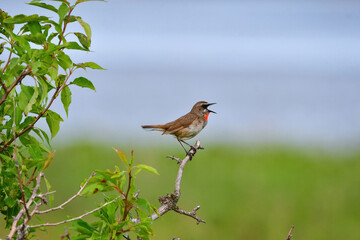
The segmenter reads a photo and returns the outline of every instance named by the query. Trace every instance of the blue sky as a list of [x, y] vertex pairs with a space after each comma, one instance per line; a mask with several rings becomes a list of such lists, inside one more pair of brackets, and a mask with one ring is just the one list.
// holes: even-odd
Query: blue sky
[[[219, 113], [210, 117], [208, 126], [199, 137], [208, 141], [261, 142], [288, 142], [304, 144], [353, 145], [359, 142], [360, 130], [360, 66], [360, 1], [158, 1], [121, 1], [110, 0], [105, 3], [91, 2], [79, 5], [75, 12], [91, 25], [93, 35], [91, 53], [76, 52], [71, 55], [77, 61], [95, 61], [108, 70], [104, 71], [89, 71], [83, 74], [94, 82], [96, 93], [81, 89], [74, 89], [69, 116], [62, 125], [63, 129], [58, 137], [59, 141], [72, 137], [76, 138], [111, 139], [118, 141], [168, 141], [170, 137], [162, 137], [155, 133], [143, 132], [139, 125], [171, 121], [186, 113], [199, 99], [219, 103], [212, 108]], [[20, 0], [3, 0], [1, 8], [13, 15], [21, 13], [45, 12], [40, 9], [26, 5]], [[65, 117], [61, 104], [55, 104], [56, 109]]]

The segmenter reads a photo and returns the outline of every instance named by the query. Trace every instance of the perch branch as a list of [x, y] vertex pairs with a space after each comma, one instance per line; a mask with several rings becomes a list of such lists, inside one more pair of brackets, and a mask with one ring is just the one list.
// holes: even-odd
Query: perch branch
[[[174, 193], [159, 198], [161, 205], [157, 210], [157, 213], [152, 214], [150, 217], [153, 220], [155, 220], [169, 211], [173, 210], [181, 214], [189, 216], [197, 220], [197, 224], [201, 222], [205, 223], [205, 221], [201, 219], [196, 216], [196, 211], [201, 207], [199, 206], [195, 208], [190, 212], [187, 212], [181, 209], [176, 205], [181, 195], [181, 182], [185, 166], [192, 158], [196, 153], [198, 149], [202, 149], [200, 145], [200, 140], [197, 140], [195, 144], [189, 151], [185, 158], [183, 160], [170, 156], [167, 157], [176, 160], [180, 164], [176, 180], [175, 179]], [[134, 221], [137, 222], [136, 218]]]
[[56, 207], [49, 209], [41, 211], [36, 210], [35, 214], [43, 214], [57, 210], [62, 209], [63, 209], [63, 207], [72, 201], [77, 197], [81, 195], [81, 193], [83, 190], [87, 185], [91, 179], [95, 174], [95, 172], [92, 172], [92, 173], [83, 186], [80, 186], [80, 188], [78, 192], [74, 195], [68, 199], [68, 200]]

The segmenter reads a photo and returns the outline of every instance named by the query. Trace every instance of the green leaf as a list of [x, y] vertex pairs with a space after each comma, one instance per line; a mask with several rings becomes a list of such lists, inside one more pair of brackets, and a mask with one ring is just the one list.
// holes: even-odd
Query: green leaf
[[91, 40], [85, 35], [81, 33], [74, 33], [77, 37], [80, 43], [84, 48], [89, 49], [89, 48], [91, 44]]
[[48, 20], [48, 17], [42, 16], [40, 16], [36, 14], [28, 16], [24, 15], [25, 14], [22, 14], [7, 18], [2, 22], [7, 23], [16, 24], [29, 22], [34, 21], [41, 21]]
[[51, 134], [52, 138], [54, 138], [58, 132], [60, 128], [60, 121], [64, 121], [63, 120], [60, 115], [55, 112], [49, 110], [48, 109], [46, 117], [46, 121], [49, 127]]
[[76, 17], [76, 19], [80, 24], [83, 28], [85, 32], [88, 39], [91, 39], [91, 29], [89, 24], [83, 21], [80, 17]]
[[60, 52], [57, 57], [57, 61], [60, 66], [65, 70], [71, 68], [73, 64], [71, 58], [63, 52]]
[[93, 62], [84, 62], [86, 63], [80, 63], [75, 65], [84, 69], [87, 68], [95, 69], [106, 70], [97, 64]]
[[116, 151], [118, 154], [123, 163], [127, 165], [128, 163], [127, 164], [127, 159], [125, 154], [119, 150], [113, 147], [114, 151]]
[[26, 51], [30, 51], [31, 48], [29, 42], [26, 40], [25, 39], [23, 36], [20, 36], [13, 34], [13, 36], [12, 36], [14, 40], [18, 42], [20, 46], [24, 48]]
[[31, 22], [30, 22], [27, 24], [29, 29], [32, 35], [33, 34], [42, 33], [41, 31], [42, 29], [41, 24], [40, 26], [39, 22], [33, 21]]
[[67, 49], [71, 49], [78, 50], [87, 51], [89, 50], [82, 47], [76, 42], [67, 42], [65, 46], [66, 46]]
[[19, 126], [21, 129], [25, 129], [27, 127], [35, 121], [35, 117], [31, 116], [27, 116], [24, 120]]
[[15, 124], [17, 127], [20, 123], [22, 119], [22, 112], [20, 108], [21, 107], [16, 107], [15, 110]]
[[24, 110], [25, 115], [26, 115], [31, 111], [32, 107], [35, 103], [38, 96], [38, 89], [36, 86], [34, 89], [34, 92], [32, 96]]
[[67, 13], [68, 13], [69, 9], [68, 5], [66, 3], [62, 3], [59, 8], [57, 12], [59, 16], [59, 23], [61, 24], [62, 21]]
[[50, 141], [48, 136], [46, 132], [43, 130], [39, 128], [39, 129], [41, 132], [43, 136], [49, 145], [50, 145]]
[[58, 10], [53, 6], [45, 3], [35, 2], [37, 1], [33, 1], [29, 3], [26, 4], [32, 5], [46, 9], [50, 10], [56, 13], [58, 13]]
[[136, 199], [135, 203], [136, 201], [136, 203], [139, 207], [139, 208], [147, 213], [150, 213], [151, 209], [150, 203], [145, 199], [141, 198], [137, 198], [139, 199]]
[[46, 157], [43, 163], [42, 170], [44, 170], [49, 167], [49, 166], [53, 160], [54, 154], [55, 156], [55, 151], [53, 151], [49, 153]]
[[30, 156], [31, 156], [33, 160], [42, 160], [44, 158], [40, 147], [38, 146], [40, 145], [32, 144], [28, 147], [28, 148]]
[[151, 173], [153, 173], [157, 175], [160, 175], [155, 168], [152, 167], [144, 164], [140, 164], [134, 167], [141, 169], [142, 169]]
[[71, 102], [71, 92], [69, 86], [65, 86], [67, 87], [64, 87], [61, 93], [61, 100], [63, 104], [64, 108], [66, 112], [67, 117], [68, 115], [68, 109]]
[[41, 33], [35, 33], [37, 34], [24, 35], [25, 40], [32, 42], [38, 45], [42, 45], [46, 40], [46, 35], [45, 35]]
[[48, 84], [42, 77], [38, 77], [39, 84], [40, 88], [41, 92], [40, 90], [40, 95], [41, 97], [39, 102], [40, 104], [41, 105], [46, 97], [48, 96], [48, 93], [49, 89]]
[[[52, 191], [52, 187], [50, 183], [47, 179], [48, 178], [44, 178], [45, 183], [47, 191], [47, 192], [51, 192]], [[54, 199], [54, 198], [53, 194], [50, 194], [49, 196], [48, 194], [49, 204], [51, 207]]]
[[83, 77], [79, 77], [75, 79], [69, 84], [73, 84], [79, 86], [83, 88], [89, 88], [95, 91], [96, 91], [94, 86], [91, 81]]

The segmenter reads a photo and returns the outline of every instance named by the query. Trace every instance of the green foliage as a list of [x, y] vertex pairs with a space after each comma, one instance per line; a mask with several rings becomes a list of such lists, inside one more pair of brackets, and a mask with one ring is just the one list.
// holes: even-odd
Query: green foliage
[[[51, 105], [60, 98], [67, 116], [68, 116], [72, 99], [72, 87], [88, 88], [95, 91], [95, 87], [89, 79], [81, 76], [71, 81], [72, 74], [78, 70], [95, 69], [102, 70], [103, 68], [94, 62], [76, 63], [70, 58], [72, 50], [89, 51], [91, 44], [91, 27], [81, 17], [72, 15], [76, 5], [90, 0], [78, 0], [72, 5], [67, 0], [59, 0], [55, 2], [45, 3], [40, 0], [34, 0], [27, 4], [48, 10], [57, 14], [58, 19], [42, 16], [35, 14], [29, 16], [22, 14], [11, 17], [5, 12], [0, 9], [0, 55], [7, 61], [0, 61], [0, 127], [1, 131], [0, 140], [0, 212], [3, 216], [5, 221], [5, 228], [11, 230], [7, 238], [28, 239], [35, 237], [36, 230], [44, 227], [28, 224], [35, 216], [39, 222], [44, 223], [37, 214], [37, 207], [49, 201], [50, 208], [53, 201], [52, 188], [48, 179], [43, 176], [42, 171], [49, 168], [54, 158], [55, 152], [51, 149], [49, 136], [46, 130], [37, 127], [36, 123], [41, 119], [46, 120], [52, 140], [60, 131], [60, 123], [64, 121], [60, 114], [52, 110]], [[80, 218], [72, 221], [72, 226], [77, 235], [71, 239], [121, 239], [123, 234], [130, 232], [145, 240], [152, 236], [151, 221], [149, 217], [155, 209], [146, 199], [138, 198], [135, 187], [134, 180], [139, 172], [144, 170], [158, 175], [157, 170], [144, 164], [134, 165], [133, 153], [128, 161], [125, 154], [115, 148], [125, 167], [115, 166], [115, 170], [96, 171], [96, 175], [83, 182], [81, 195], [90, 196], [102, 192], [105, 196], [104, 203], [88, 214], [93, 213], [97, 220], [91, 224]], [[80, 24], [84, 32], [67, 33], [67, 26], [72, 23]], [[67, 41], [68, 34], [74, 34], [78, 41]], [[21, 224], [28, 225], [28, 231], [19, 233]], [[42, 194], [46, 193], [47, 200], [43, 200]]]
[[154, 168], [143, 164], [133, 166], [133, 154], [131, 154], [131, 160], [127, 161], [126, 155], [119, 150], [115, 149], [127, 170], [121, 170], [120, 166], [116, 166], [114, 171], [107, 170], [105, 171], [96, 171], [96, 175], [90, 180], [81, 194], [89, 196], [101, 192], [111, 192], [115, 191], [118, 195], [110, 195], [105, 198], [105, 202], [116, 201], [107, 205], [93, 214], [98, 220], [91, 224], [89, 224], [80, 219], [72, 223], [72, 227], [78, 234], [71, 239], [121, 239], [124, 233], [133, 232], [139, 237], [145, 240], [154, 234], [151, 227], [152, 222], [148, 217], [153, 211], [154, 207], [145, 199], [139, 198], [134, 185], [134, 179], [139, 172], [134, 169], [144, 169], [153, 173], [158, 174]]

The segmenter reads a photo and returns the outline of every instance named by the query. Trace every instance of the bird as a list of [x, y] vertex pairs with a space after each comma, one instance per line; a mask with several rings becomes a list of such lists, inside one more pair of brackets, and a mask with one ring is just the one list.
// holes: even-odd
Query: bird
[[208, 119], [210, 113], [217, 113], [207, 108], [215, 103], [209, 103], [205, 101], [198, 101], [192, 108], [190, 112], [179, 118], [171, 122], [165, 124], [153, 125], [142, 125], [141, 128], [146, 129], [162, 131], [162, 135], [166, 134], [170, 134], [176, 137], [176, 138], [181, 145], [184, 150], [188, 155], [188, 152], [182, 143], [184, 143], [192, 148], [194, 147], [188, 143], [184, 141], [190, 139], [194, 137], [207, 125]]

